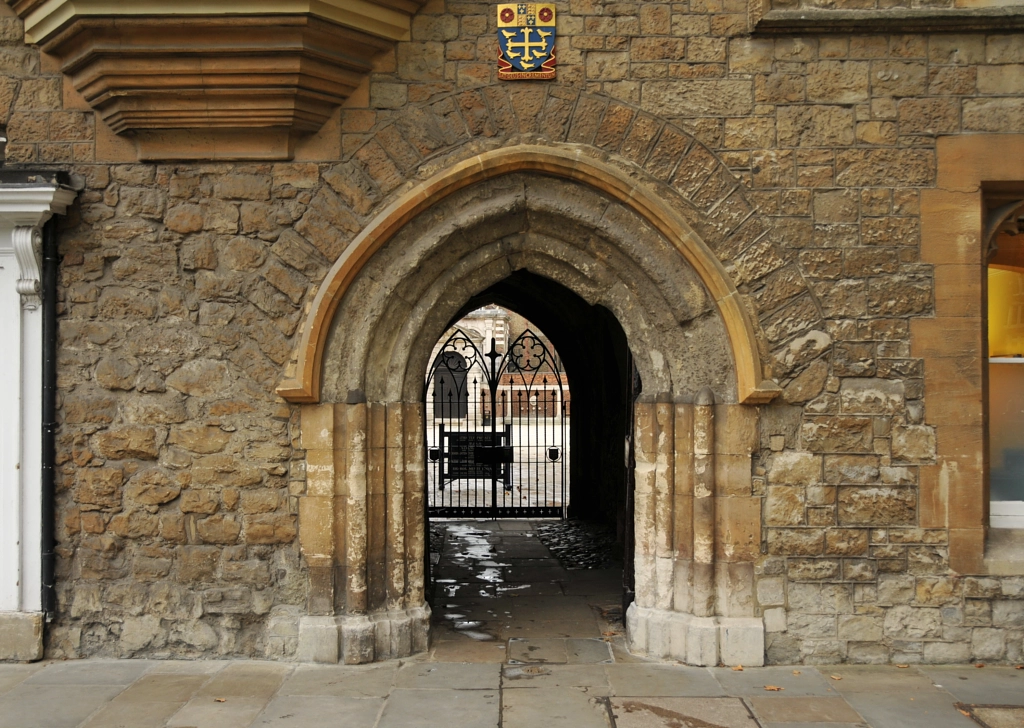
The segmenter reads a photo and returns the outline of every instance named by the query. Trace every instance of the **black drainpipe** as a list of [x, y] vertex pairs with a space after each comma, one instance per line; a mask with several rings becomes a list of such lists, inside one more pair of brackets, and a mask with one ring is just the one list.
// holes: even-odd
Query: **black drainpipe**
[[56, 614], [55, 570], [56, 566], [55, 508], [56, 412], [57, 369], [56, 364], [57, 334], [57, 278], [59, 262], [56, 219], [52, 219], [44, 226], [43, 235], [42, 266], [42, 373], [42, 467], [41, 471], [42, 511], [41, 545], [42, 551], [42, 610], [48, 623]]

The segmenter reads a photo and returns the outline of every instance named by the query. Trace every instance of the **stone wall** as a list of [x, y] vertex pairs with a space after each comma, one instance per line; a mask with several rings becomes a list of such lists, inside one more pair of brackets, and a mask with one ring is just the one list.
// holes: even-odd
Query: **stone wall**
[[0, 107], [7, 108], [10, 163], [69, 167], [86, 185], [62, 231], [59, 460], [60, 614], [50, 634], [50, 655], [292, 655], [298, 616], [306, 613], [307, 579], [295, 540], [298, 503], [304, 492], [304, 452], [297, 447], [297, 410], [273, 394], [294, 356], [305, 309], [328, 269], [358, 232], [410, 183], [480, 150], [523, 142], [577, 145], [687, 201], [697, 231], [722, 259], [757, 321], [763, 359], [785, 392], [760, 412], [761, 442], [749, 475], [751, 495], [762, 498], [762, 557], [757, 564], [756, 610], [765, 617], [769, 662], [1021, 660], [1024, 636], [1024, 577], [976, 577], [950, 570], [946, 528], [921, 528], [920, 468], [936, 459], [935, 433], [929, 424], [922, 359], [911, 357], [910, 320], [933, 315], [935, 294], [933, 268], [920, 262], [920, 191], [935, 186], [938, 135], [1024, 131], [1024, 53], [1019, 35], [950, 33], [749, 37], [746, 2], [639, 3], [580, 0], [559, 4], [558, 81], [549, 84], [497, 82], [493, 5], [436, 0], [413, 18], [413, 39], [381, 58], [367, 85], [322, 133], [338, 133], [342, 157], [283, 164], [127, 165], [47, 60], [21, 42], [20, 20], [0, 16]]

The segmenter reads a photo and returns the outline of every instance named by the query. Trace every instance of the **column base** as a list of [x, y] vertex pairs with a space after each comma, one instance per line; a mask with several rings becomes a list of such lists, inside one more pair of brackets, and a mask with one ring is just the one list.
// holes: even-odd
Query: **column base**
[[42, 613], [18, 612], [0, 612], [0, 661], [36, 661], [42, 659], [44, 650], [43, 635], [44, 618]]
[[626, 622], [629, 649], [636, 654], [665, 659], [671, 659], [697, 666], [735, 665], [763, 666], [765, 661], [764, 632], [763, 619], [757, 618], [698, 617], [690, 614], [637, 606], [634, 602], [627, 611]]
[[300, 618], [298, 644], [296, 661], [329, 664], [362, 664], [409, 656], [427, 650], [429, 643], [430, 607], [426, 605], [420, 607], [361, 615], [327, 616], [305, 616]]

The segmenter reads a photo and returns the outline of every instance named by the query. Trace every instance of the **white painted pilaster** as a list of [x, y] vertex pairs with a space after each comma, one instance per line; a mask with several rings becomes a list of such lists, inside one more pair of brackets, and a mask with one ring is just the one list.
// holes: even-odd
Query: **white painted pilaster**
[[63, 214], [76, 195], [72, 190], [56, 185], [0, 184], [0, 659], [38, 659], [41, 655], [41, 572], [42, 314], [40, 302], [41, 228], [53, 214]]

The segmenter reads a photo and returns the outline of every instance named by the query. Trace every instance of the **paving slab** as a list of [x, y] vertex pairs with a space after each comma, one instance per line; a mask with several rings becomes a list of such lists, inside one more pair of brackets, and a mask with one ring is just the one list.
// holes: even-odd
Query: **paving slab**
[[420, 663], [403, 665], [398, 670], [395, 681], [396, 688], [450, 690], [498, 690], [500, 683], [500, 665], [460, 663]]
[[611, 708], [615, 721], [616, 728], [680, 728], [684, 726], [726, 728], [758, 728], [758, 725], [741, 700], [732, 698], [615, 698], [611, 700]]
[[182, 707], [183, 703], [178, 701], [170, 702], [149, 701], [143, 702], [119, 702], [115, 700], [102, 708], [85, 723], [81, 728], [163, 728], [168, 720]]
[[248, 697], [231, 697], [223, 698], [224, 702], [219, 702], [213, 697], [206, 696], [193, 698], [168, 720], [166, 728], [248, 728], [268, 703], [265, 700]]
[[460, 639], [446, 639], [431, 643], [430, 659], [435, 662], [493, 663], [499, 664], [506, 662], [506, 643], [502, 641], [476, 641], [463, 635]]
[[300, 666], [286, 679], [278, 692], [279, 696], [323, 696], [357, 698], [385, 697], [390, 693], [398, 667], [397, 661], [378, 665], [352, 666]]
[[953, 707], [955, 701], [952, 696], [942, 691], [936, 690], [932, 692], [920, 691], [898, 692], [860, 692], [847, 694], [845, 698], [872, 728], [978, 728], [978, 725]]
[[[811, 667], [765, 667], [747, 669], [739, 671], [728, 668], [710, 668], [711, 673], [721, 685], [726, 694], [739, 696], [785, 697], [836, 696], [831, 683]], [[767, 687], [777, 687], [783, 690], [768, 690]]]
[[135, 681], [154, 664], [150, 661], [89, 659], [91, 660], [77, 660], [58, 663], [52, 663], [26, 680], [24, 684], [37, 685], [118, 685], [125, 686]]
[[612, 694], [619, 697], [713, 697], [726, 695], [723, 689], [706, 668], [636, 663], [634, 664], [614, 664], [605, 666]]
[[972, 706], [968, 711], [990, 728], [1019, 728], [1024, 725], [1024, 708], [1019, 708], [992, 706]]
[[595, 617], [591, 616], [588, 620], [537, 620], [515, 619], [502, 625], [499, 637], [503, 639], [520, 638], [524, 639], [549, 638], [576, 638], [601, 637], [600, 630]]
[[[893, 692], [920, 691], [930, 692], [936, 690], [931, 678], [919, 671], [916, 667], [900, 668], [893, 666], [858, 666], [837, 665], [817, 668], [823, 677], [829, 681], [837, 692], [844, 694], [858, 692]], [[843, 678], [839, 681], [831, 680], [830, 675], [836, 675]]]
[[568, 658], [565, 639], [557, 638], [541, 638], [533, 639], [513, 638], [508, 640], [508, 664], [564, 664], [568, 662]]
[[189, 674], [212, 674], [222, 670], [232, 663], [226, 660], [169, 660], [165, 661], [155, 661], [146, 674], [168, 673]]
[[[56, 683], [30, 685], [23, 683], [0, 698], [0, 728], [76, 728], [106, 703], [123, 690], [123, 685], [83, 685]], [[55, 685], [61, 686], [58, 690]]]
[[4, 694], [26, 680], [34, 674], [45, 667], [46, 663], [37, 663], [28, 665], [0, 665], [0, 695]]
[[590, 695], [578, 689], [552, 687], [548, 688], [520, 688], [504, 690], [502, 694], [502, 728], [557, 728], [563, 726], [567, 728], [610, 728], [611, 724], [603, 697]]
[[510, 665], [503, 668], [502, 679], [502, 687], [508, 689], [532, 687], [549, 688], [578, 688], [591, 695], [601, 696], [611, 694], [606, 671], [599, 665], [528, 665], [516, 666]]
[[399, 688], [395, 690], [387, 701], [376, 728], [454, 728], [495, 728], [499, 725], [501, 700], [499, 690], [432, 690]]
[[287, 664], [264, 662], [237, 662], [218, 672], [200, 688], [195, 697], [229, 698], [227, 697], [250, 698], [267, 702], [277, 692], [281, 685], [294, 668]]
[[588, 639], [569, 639], [565, 640], [567, 658], [568, 664], [586, 664], [609, 663], [613, 662], [610, 645], [609, 643], [596, 638]]
[[210, 675], [196, 675], [165, 673], [151, 674], [147, 673], [129, 686], [117, 696], [114, 702], [127, 703], [167, 702], [181, 705], [188, 701], [205, 682], [210, 679]]
[[772, 723], [846, 723], [856, 724], [863, 722], [861, 717], [842, 697], [784, 697], [774, 698], [750, 697], [748, 701], [757, 717], [763, 722]]
[[1024, 670], [1017, 670], [1012, 667], [988, 666], [981, 669], [969, 666], [919, 666], [917, 669], [961, 702], [975, 704], [1014, 705], [1024, 705]]
[[344, 728], [372, 728], [376, 723], [385, 702], [383, 698], [357, 698], [319, 695], [315, 696], [296, 696], [280, 697], [273, 700], [258, 717], [253, 726], [280, 728], [312, 728], [320, 726], [340, 726]]

